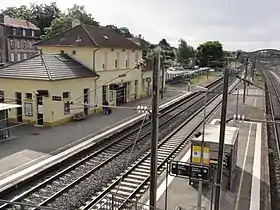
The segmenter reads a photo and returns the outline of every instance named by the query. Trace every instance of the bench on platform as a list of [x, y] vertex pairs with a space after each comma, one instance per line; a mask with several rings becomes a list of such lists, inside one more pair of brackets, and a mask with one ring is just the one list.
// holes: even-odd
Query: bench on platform
[[86, 116], [84, 112], [80, 112], [78, 113], [77, 113], [73, 115], [73, 119], [74, 121], [78, 121], [84, 119]]

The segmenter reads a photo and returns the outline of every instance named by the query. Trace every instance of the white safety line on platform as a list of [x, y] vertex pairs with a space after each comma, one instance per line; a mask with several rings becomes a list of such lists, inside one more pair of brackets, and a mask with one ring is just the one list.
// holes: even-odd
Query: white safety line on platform
[[247, 140], [246, 144], [244, 157], [242, 166], [242, 170], [239, 182], [239, 186], [238, 187], [236, 199], [235, 206], [234, 210], [238, 210], [239, 206], [239, 203], [241, 191], [242, 188], [244, 175], [245, 169], [246, 164], [247, 160], [249, 145], [251, 139], [251, 135], [252, 127], [253, 124], [251, 122], [249, 129]]
[[253, 165], [252, 184], [251, 190], [250, 205], [250, 210], [259, 210], [260, 208], [260, 200], [261, 180], [261, 137], [262, 127], [261, 123], [258, 123], [257, 126], [256, 136], [255, 149], [254, 161]]
[[[43, 159], [43, 160], [31, 166], [9, 176], [1, 180], [0, 181], [0, 190], [4, 190], [13, 185], [16, 184], [26, 178], [28, 178], [53, 165], [65, 158], [69, 157], [93, 145], [96, 141], [124, 128], [125, 127], [145, 117], [146, 114], [141, 114], [114, 127], [104, 132], [86, 140], [56, 155], [47, 158], [47, 160], [42, 158], [47, 156], [44, 155], [36, 159], [37, 161]], [[165, 108], [174, 103], [186, 97], [192, 93], [189, 92], [184, 94], [169, 101], [164, 103], [163, 105], [160, 105], [160, 109]], [[88, 137], [83, 137], [75, 142], [78, 142]], [[31, 163], [36, 160], [32, 160], [24, 164]], [[68, 145], [62, 147], [66, 149]], [[62, 148], [59, 148], [57, 151], [61, 150]], [[75, 143], [71, 143], [70, 146]], [[18, 170], [21, 166], [18, 166]], [[15, 168], [9, 171], [15, 170], [15, 169]]]
[[[257, 125], [255, 140], [255, 145], [253, 166], [252, 179], [251, 191], [250, 198], [250, 209], [248, 210], [259, 210], [260, 208], [260, 200], [261, 180], [261, 143], [262, 137], [261, 139], [262, 131], [262, 123], [244, 121], [243, 123], [251, 124], [250, 125], [250, 127], [248, 137], [249, 138], [250, 131], [253, 124]], [[244, 162], [246, 162], [247, 156], [247, 154], [244, 158], [243, 166], [242, 169], [243, 169], [242, 173], [243, 173], [245, 166], [244, 167]], [[239, 198], [237, 194], [237, 197], [236, 202], [238, 202], [240, 196], [240, 192], [239, 194]], [[235, 210], [237, 209], [238, 205], [235, 204]], [[246, 145], [246, 151], [247, 149], [247, 145]], [[214, 118], [212, 122], [215, 120]], [[242, 183], [242, 179], [240, 179], [241, 181]], [[255, 101], [256, 103], [256, 98]], [[254, 105], [255, 107], [255, 102]]]
[[[166, 189], [166, 177], [164, 180], [158, 188], [157, 191], [157, 202], [165, 191]], [[187, 162], [190, 158], [191, 154], [191, 150], [189, 149], [186, 153], [181, 159], [180, 161], [183, 162]], [[167, 187], [169, 186], [175, 177], [173, 176], [168, 175], [168, 180]], [[149, 201], [150, 203], [149, 199], [146, 203], [147, 206], [149, 206]]]

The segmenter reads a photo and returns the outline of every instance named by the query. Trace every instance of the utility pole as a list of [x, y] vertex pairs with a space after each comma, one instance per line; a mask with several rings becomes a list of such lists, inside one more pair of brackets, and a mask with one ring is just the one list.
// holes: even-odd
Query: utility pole
[[163, 99], [164, 84], [165, 80], [164, 82], [164, 73], [165, 75], [164, 67], [164, 59], [161, 60], [161, 53], [159, 53], [158, 62], [158, 69], [160, 73], [160, 67], [161, 69], [161, 77], [162, 75], [161, 82], [161, 99]]
[[217, 169], [216, 186], [215, 195], [215, 199], [214, 210], [220, 210], [220, 198], [222, 183], [223, 164], [224, 148], [225, 135], [226, 125], [227, 104], [228, 90], [229, 71], [228, 68], [225, 68], [224, 73], [223, 92], [222, 104], [221, 115], [220, 126], [219, 145], [218, 160]]
[[[157, 54], [154, 58], [153, 82], [153, 90], [152, 111], [151, 118], [152, 116], [151, 122], [152, 120], [152, 127], [151, 148], [151, 160], [150, 181], [150, 210], [152, 210], [156, 209], [157, 195], [156, 196], [157, 190], [157, 159], [158, 139], [158, 125], [159, 117], [158, 119], [159, 111], [159, 83], [158, 85], [159, 77], [159, 73], [158, 68], [156, 64], [157, 62]], [[160, 54], [160, 48], [159, 50], [155, 49], [156, 53]]]
[[245, 104], [246, 100], [245, 102], [246, 97], [245, 99], [246, 95], [246, 91], [247, 83], [246, 83], [248, 72], [248, 57], [246, 57], [245, 66], [245, 77], [244, 80], [245, 78], [244, 83], [243, 100], [243, 104]]

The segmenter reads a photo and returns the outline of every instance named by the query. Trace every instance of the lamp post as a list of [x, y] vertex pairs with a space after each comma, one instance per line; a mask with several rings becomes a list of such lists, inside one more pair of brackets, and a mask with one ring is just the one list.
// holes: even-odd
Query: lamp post
[[[206, 117], [206, 110], [207, 98], [208, 88], [200, 87], [202, 86], [196, 86], [198, 87], [204, 91], [204, 106], [203, 123], [202, 140], [201, 142], [200, 165], [202, 165], [204, 164], [203, 160], [204, 156], [204, 147], [205, 135]], [[197, 208], [199, 210], [203, 209], [202, 208], [201, 204], [202, 202], [202, 197], [203, 185], [202, 181], [199, 181], [198, 195]]]
[[[153, 88], [152, 95], [153, 93], [152, 108], [152, 112], [151, 116], [152, 126], [151, 148], [151, 160], [150, 181], [150, 210], [152, 210], [156, 209], [156, 205], [157, 197], [156, 192], [157, 194], [157, 158], [158, 136], [158, 125], [159, 117], [158, 119], [159, 111], [159, 71], [160, 65], [156, 66], [156, 62], [159, 62], [161, 49], [158, 45], [155, 49], [155, 52], [157, 56], [154, 57], [154, 61], [153, 82]], [[158, 55], [158, 59], [157, 61], [157, 57]]]

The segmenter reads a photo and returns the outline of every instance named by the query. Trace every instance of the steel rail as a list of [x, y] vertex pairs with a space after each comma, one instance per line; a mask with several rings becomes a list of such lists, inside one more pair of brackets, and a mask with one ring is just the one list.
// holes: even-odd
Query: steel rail
[[[121, 177], [116, 180], [108, 187], [96, 197], [86, 205], [81, 208], [84, 210], [92, 209], [91, 208], [95, 203], [97, 203], [104, 198], [105, 195], [111, 190], [120, 182], [122, 178], [127, 176], [129, 173], [150, 156], [150, 152], [149, 152], [138, 162], [140, 163], [136, 164], [126, 172]], [[169, 135], [169, 136], [159, 143], [159, 147], [168, 141], [172, 136], [176, 134], [180, 128], [186, 124], [198, 114], [203, 108], [202, 106], [201, 108], [193, 114], [182, 124]], [[184, 141], [183, 141], [169, 154], [168, 158], [169, 157], [181, 146]], [[219, 96], [220, 94], [217, 94], [212, 98], [208, 100], [207, 104], [209, 104]], [[148, 181], [149, 177], [146, 179], [145, 179], [139, 188], [145, 183]], [[138, 189], [138, 187], [132, 194], [134, 195]], [[131, 199], [132, 195], [127, 198], [128, 199], [126, 200]], [[163, 164], [167, 161], [165, 160], [161, 163]], [[223, 91], [221, 89], [220, 93]]]
[[[273, 121], [277, 121], [276, 117], [275, 116], [275, 110], [278, 109], [279, 111], [280, 107], [280, 95], [277, 87], [274, 80], [275, 80], [275, 77], [271, 78], [271, 76], [267, 76], [268, 80], [269, 79], [272, 89], [275, 94], [272, 96], [269, 92], [268, 96], [270, 107], [271, 114], [272, 120]], [[280, 132], [280, 125], [279, 125], [275, 123], [271, 123], [273, 127], [274, 135], [276, 143], [278, 156], [278, 157], [280, 161], [280, 138], [279, 140]], [[277, 105], [274, 103], [273, 102], [272, 98], [274, 95], [274, 98], [277, 98]], [[280, 113], [280, 111], [277, 112]], [[280, 85], [279, 86], [280, 88]]]
[[[53, 180], [66, 173], [78, 165], [89, 159], [95, 155], [99, 154], [107, 149], [111, 146], [117, 143], [120, 143], [120, 138], [105, 147], [97, 151], [91, 155], [84, 158], [69, 167], [65, 169], [36, 186], [18, 196], [11, 200], [14, 201], [22, 200], [25, 197], [37, 190], [41, 187], [43, 187]], [[112, 156], [108, 160], [104, 161], [91, 170], [87, 173], [82, 176], [56, 193], [51, 196], [40, 204], [41, 206], [55, 198], [57, 196], [65, 191], [76, 183], [83, 179], [83, 178], [97, 170], [109, 161], [118, 156], [118, 155], [122, 153], [120, 152]], [[197, 93], [192, 95], [192, 97], [187, 97], [189, 98], [184, 100], [179, 103], [178, 103], [170, 109], [162, 114], [162, 116], [164, 116], [169, 113], [181, 106], [188, 101], [190, 101], [195, 98], [200, 94]], [[134, 129], [134, 130], [125, 135], [121, 138], [122, 139], [126, 138], [134, 132], [138, 130], [139, 129]], [[176, 115], [175, 115], [167, 120], [163, 123], [160, 125], [162, 125], [169, 121], [182, 112], [180, 112]], [[213, 83], [209, 85], [209, 87], [214, 86], [220, 82], [220, 80], [218, 80]], [[150, 134], [148, 133], [144, 135], [142, 135], [140, 140], [141, 140]], [[129, 149], [132, 145], [133, 144], [131, 144], [122, 151]], [[8, 205], [2, 205], [1, 208], [3, 208]], [[149, 125], [149, 122], [145, 124], [145, 125]]]

